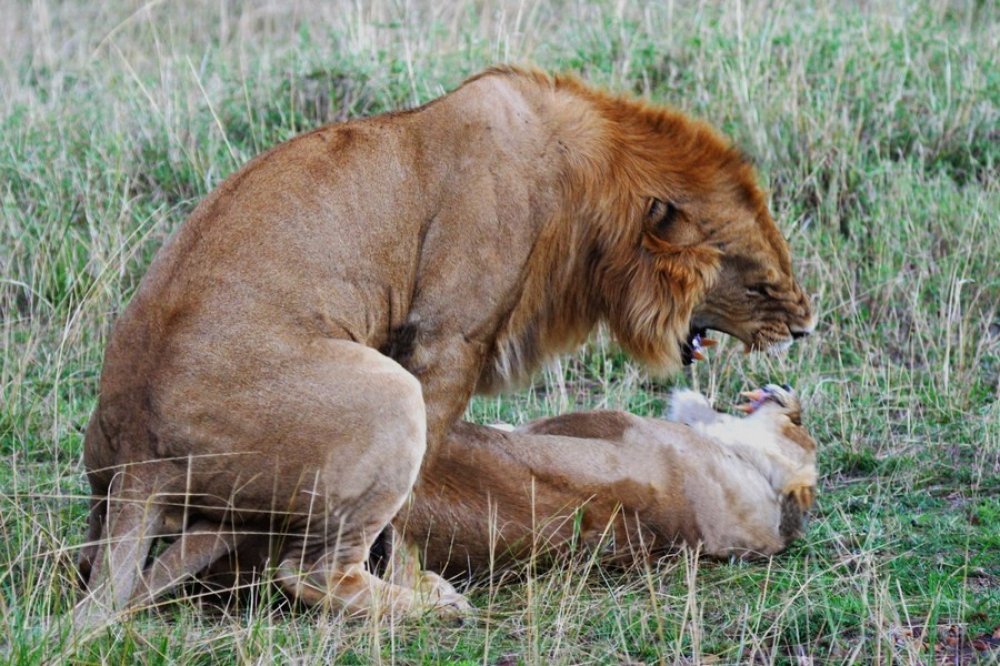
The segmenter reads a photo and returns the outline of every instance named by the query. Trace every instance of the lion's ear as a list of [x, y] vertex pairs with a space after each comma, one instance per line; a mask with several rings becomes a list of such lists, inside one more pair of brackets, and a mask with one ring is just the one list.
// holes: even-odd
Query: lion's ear
[[678, 208], [671, 202], [655, 198], [649, 201], [646, 212], [645, 226], [648, 231], [662, 240], [668, 240], [667, 236], [671, 226], [676, 222], [679, 212]]
[[700, 232], [688, 215], [673, 202], [652, 198], [647, 206], [644, 223], [644, 227], [647, 234], [660, 241], [676, 245], [684, 245], [699, 242], [701, 238]]

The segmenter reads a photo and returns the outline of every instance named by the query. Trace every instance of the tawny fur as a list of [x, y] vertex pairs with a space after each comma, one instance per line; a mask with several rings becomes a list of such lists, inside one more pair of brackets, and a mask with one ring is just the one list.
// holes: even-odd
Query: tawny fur
[[[393, 523], [422, 551], [425, 565], [455, 575], [483, 574], [509, 563], [576, 548], [600, 548], [605, 558], [630, 563], [641, 557], [664, 555], [683, 543], [712, 557], [763, 556], [778, 553], [801, 533], [804, 514], [812, 503], [816, 487], [815, 442], [799, 421], [799, 401], [792, 396], [783, 406], [769, 401], [750, 417], [738, 418], [715, 412], [701, 395], [688, 391], [674, 394], [672, 402], [698, 406], [698, 421], [688, 425], [612, 411], [575, 413], [530, 422], [512, 431], [477, 430], [461, 448], [444, 446], [426, 475], [435, 482], [425, 482]], [[713, 424], [701, 429], [706, 418]]]
[[[398, 613], [421, 607], [412, 590], [372, 578], [362, 565], [372, 542], [405, 502], [426, 453], [479, 437], [458, 421], [474, 391], [497, 391], [526, 378], [548, 357], [581, 344], [597, 323], [606, 322], [624, 348], [657, 372], [676, 369], [690, 325], [717, 327], [760, 349], [811, 331], [815, 319], [792, 274], [789, 252], [765, 206], [750, 165], [711, 128], [674, 112], [595, 91], [574, 79], [502, 67], [476, 76], [455, 91], [419, 109], [318, 128], [258, 156], [210, 194], [161, 249], [109, 338], [96, 409], [87, 430], [84, 455], [94, 499], [81, 569], [91, 591], [76, 613], [80, 622], [91, 622], [131, 605], [152, 572], [142, 569], [153, 540], [206, 521], [234, 531], [273, 531], [288, 535], [278, 558], [286, 590], [306, 601], [363, 612], [378, 606]], [[767, 285], [753, 308], [723, 306], [758, 283]], [[461, 606], [461, 598], [447, 597], [438, 605]], [[201, 539], [214, 552], [217, 540]]]
[[[532, 558], [536, 565], [573, 550], [625, 566], [674, 552], [682, 543], [712, 557], [756, 557], [778, 553], [803, 532], [805, 515], [814, 501], [816, 485], [816, 443], [801, 422], [801, 408], [795, 394], [776, 388], [778, 395], [747, 418], [716, 412], [702, 395], [686, 390], [673, 393], [667, 422], [614, 411], [581, 412], [543, 419], [515, 428], [502, 424], [483, 429], [467, 424], [463, 447], [443, 447], [425, 481], [386, 531], [380, 551], [388, 580], [421, 590], [426, 598], [437, 599], [455, 592], [441, 577], [420, 570], [419, 562], [459, 578], [487, 575]], [[275, 544], [266, 537], [237, 538], [238, 547], [226, 548], [220, 525], [194, 537], [205, 540], [207, 559], [218, 558], [213, 566], [205, 567], [198, 578], [214, 587], [252, 586], [274, 561]], [[168, 551], [148, 589], [158, 592], [185, 573]]]

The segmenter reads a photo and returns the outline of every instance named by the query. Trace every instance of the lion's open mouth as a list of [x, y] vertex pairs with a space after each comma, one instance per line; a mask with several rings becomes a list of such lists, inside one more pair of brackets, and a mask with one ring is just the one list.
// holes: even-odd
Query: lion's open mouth
[[[681, 357], [685, 366], [704, 358], [705, 349], [717, 344], [716, 340], [706, 337], [709, 330], [718, 330], [705, 327], [692, 326], [686, 339], [681, 345]], [[748, 354], [752, 352], [764, 352], [774, 355], [779, 355], [788, 351], [795, 341], [792, 337], [784, 339], [769, 340], [757, 338], [752, 342], [743, 341], [744, 353]], [[739, 336], [734, 336], [730, 333], [720, 330], [717, 332], [741, 339]]]
[[[741, 340], [741, 336], [736, 336], [726, 331], [692, 324], [686, 339], [680, 345], [682, 362], [686, 366], [691, 365], [694, 361], [703, 360], [706, 348], [716, 345], [717, 341], [706, 336], [711, 329]], [[753, 343], [742, 340], [744, 347], [744, 353], [757, 352], [766, 352], [772, 354], [780, 354], [788, 350], [794, 342], [794, 336], [783, 339], [768, 340], [756, 335]]]

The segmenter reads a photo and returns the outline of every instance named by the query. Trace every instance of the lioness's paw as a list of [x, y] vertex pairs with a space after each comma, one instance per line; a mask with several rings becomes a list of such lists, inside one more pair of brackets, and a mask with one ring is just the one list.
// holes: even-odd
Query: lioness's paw
[[474, 608], [469, 602], [464, 595], [455, 592], [444, 594], [435, 599], [426, 607], [426, 611], [443, 621], [457, 625], [465, 624], [474, 617]]
[[815, 485], [799, 485], [791, 484], [787, 486], [784, 492], [793, 498], [801, 511], [808, 511], [812, 506], [815, 500]]
[[474, 608], [465, 596], [459, 593], [455, 592], [440, 597], [436, 602], [437, 606], [445, 611], [452, 612], [463, 615], [468, 615], [474, 613]]
[[424, 571], [420, 575], [415, 587], [415, 591], [422, 603], [431, 611], [443, 619], [461, 619], [472, 614], [474, 609], [465, 596], [457, 592], [450, 582], [435, 573]]

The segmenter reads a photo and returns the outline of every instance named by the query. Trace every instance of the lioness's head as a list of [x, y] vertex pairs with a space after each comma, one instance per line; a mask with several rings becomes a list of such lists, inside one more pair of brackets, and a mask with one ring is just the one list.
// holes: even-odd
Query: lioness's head
[[798, 395], [789, 385], [767, 384], [761, 388], [741, 394], [750, 401], [740, 406], [741, 410], [749, 414], [747, 421], [762, 421], [770, 424], [778, 435], [775, 441], [777, 448], [786, 459], [802, 467], [808, 467], [813, 474], [816, 461], [817, 447], [815, 440], [803, 425], [801, 404]]
[[774, 443], [784, 459], [790, 463], [785, 470], [784, 486], [781, 490], [788, 499], [794, 500], [793, 504], [783, 503], [783, 526], [787, 517], [792, 518], [791, 523], [797, 526], [793, 533], [797, 533], [801, 525], [802, 512], [806, 511], [813, 505], [816, 489], [816, 465], [817, 443], [802, 423], [802, 410], [798, 395], [789, 385], [768, 384], [761, 388], [744, 394], [751, 402], [740, 407], [750, 415], [747, 420], [768, 421], [775, 430], [776, 437]]

